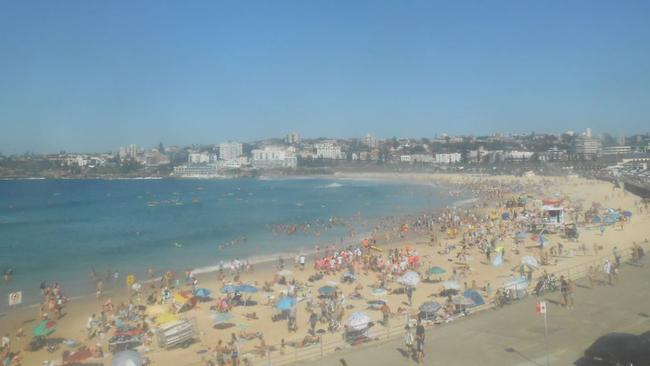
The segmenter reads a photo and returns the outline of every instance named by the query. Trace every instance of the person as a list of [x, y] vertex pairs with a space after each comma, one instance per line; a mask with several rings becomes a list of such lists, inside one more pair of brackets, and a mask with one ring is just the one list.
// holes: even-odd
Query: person
[[408, 355], [411, 357], [413, 356], [413, 347], [414, 339], [412, 331], [411, 333], [411, 328], [407, 323], [406, 327], [406, 331], [404, 340]]
[[616, 265], [616, 266], [620, 266], [621, 255], [620, 254], [618, 251], [618, 248], [615, 246], [613, 249], [613, 255], [615, 259]]
[[8, 348], [10, 344], [10, 340], [9, 333], [7, 333], [2, 337], [0, 345], [1, 343], [0, 349], [4, 350], [4, 349]]
[[424, 364], [424, 336], [420, 336], [422, 337], [417, 337], [417, 358], [419, 366]]
[[416, 338], [422, 338], [424, 341], [425, 334], [425, 330], [420, 318], [418, 320], [416, 328]]
[[231, 362], [232, 366], [238, 366], [239, 364], [239, 348], [236, 340], [232, 340], [230, 346], [230, 350]]
[[314, 312], [312, 311], [309, 318], [310, 329], [310, 333], [313, 335], [315, 335], [315, 328], [317, 324], [318, 320], [318, 315]]
[[409, 306], [412, 305], [413, 288], [409, 286], [408, 288], [407, 286], [406, 292], [408, 300]]
[[560, 277], [560, 285], [561, 301], [561, 305], [566, 307], [567, 305], [568, 307], [568, 284], [563, 275], [561, 276]]
[[383, 317], [383, 325], [386, 327], [388, 327], [389, 323], [389, 319], [391, 314], [391, 310], [390, 309], [387, 302], [384, 302], [383, 306], [382, 306], [381, 310]]

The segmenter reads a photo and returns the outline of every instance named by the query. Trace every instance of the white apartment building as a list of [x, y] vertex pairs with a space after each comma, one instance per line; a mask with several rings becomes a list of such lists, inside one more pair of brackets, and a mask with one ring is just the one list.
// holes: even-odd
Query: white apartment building
[[267, 169], [270, 168], [297, 168], [297, 158], [291, 153], [285, 149], [280, 147], [265, 147], [262, 149], [256, 149], [252, 150], [252, 165], [257, 168]]
[[315, 145], [316, 151], [316, 157], [324, 159], [343, 159], [343, 153], [342, 155], [341, 147], [330, 142], [326, 142], [324, 143], [320, 143]]
[[292, 144], [299, 144], [300, 142], [300, 135], [297, 133], [293, 132], [288, 134], [287, 135], [285, 139], [286, 143], [291, 145]]
[[438, 153], [434, 155], [435, 163], [440, 164], [452, 164], [461, 162], [462, 158], [461, 154], [459, 153]]
[[630, 153], [632, 151], [631, 146], [611, 146], [609, 147], [604, 147], [602, 150], [602, 154], [605, 155], [614, 155]]
[[206, 152], [201, 153], [196, 152], [188, 154], [188, 163], [191, 164], [206, 164], [210, 162], [211, 162], [210, 155]]
[[368, 134], [364, 137], [363, 142], [364, 144], [371, 148], [377, 148], [378, 144], [378, 139], [375, 137], [369, 134]]
[[236, 142], [224, 142], [219, 144], [219, 156], [220, 160], [228, 161], [230, 160], [234, 160], [238, 158], [243, 155], [243, 147], [242, 143]]

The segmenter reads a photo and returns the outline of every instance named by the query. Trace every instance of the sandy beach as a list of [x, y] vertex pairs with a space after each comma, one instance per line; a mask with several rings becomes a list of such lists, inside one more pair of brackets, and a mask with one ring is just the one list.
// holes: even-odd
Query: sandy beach
[[[532, 275], [535, 281], [544, 270], [550, 273], [569, 268], [584, 268], [602, 255], [612, 255], [616, 246], [624, 259], [629, 257], [632, 244], [647, 242], [650, 237], [650, 214], [640, 206], [640, 198], [612, 187], [610, 183], [574, 177], [539, 177], [403, 174], [338, 174], [336, 178], [394, 180], [444, 185], [474, 192], [479, 200], [454, 210], [447, 210], [449, 215], [458, 216], [457, 232], [441, 231], [438, 221], [431, 232], [426, 228], [393, 231], [393, 235], [377, 234], [377, 250], [369, 249], [365, 255], [386, 258], [391, 249], [403, 250], [408, 246], [419, 259], [419, 265], [412, 268], [425, 280], [429, 267], [442, 267], [446, 273], [430, 277], [447, 280], [454, 275], [462, 288], [474, 287], [489, 302], [499, 287], [514, 274], [511, 268], [520, 264], [523, 256], [531, 256], [542, 262], [542, 257], [548, 256], [548, 263], [535, 270]], [[300, 295], [296, 310], [296, 331], [289, 332], [287, 320], [271, 321], [277, 313], [275, 302], [283, 291], [291, 291], [288, 285], [273, 284], [271, 293], [261, 291], [251, 294], [251, 305], [232, 307], [229, 327], [214, 327], [210, 309], [223, 294], [219, 290], [227, 283], [235, 282], [227, 269], [225, 279], [220, 280], [217, 272], [195, 275], [199, 287], [210, 289], [215, 300], [199, 303], [191, 309], [177, 314], [181, 318], [195, 319], [199, 330], [197, 341], [185, 348], [159, 349], [155, 337], [138, 348], [155, 365], [203, 365], [216, 360], [213, 351], [219, 340], [229, 343], [232, 335], [239, 336], [239, 357], [258, 365], [266, 353], [300, 353], [287, 344], [302, 341], [308, 333], [310, 312], [305, 304], [311, 296], [318, 310], [318, 288], [331, 284], [346, 298], [342, 319], [357, 311], [363, 311], [378, 323], [382, 318], [381, 311], [367, 310], [367, 301], [381, 299], [386, 301], [395, 319], [403, 320], [407, 313], [416, 318], [420, 304], [433, 300], [444, 304], [445, 297], [431, 296], [442, 291], [442, 284], [434, 281], [422, 281], [417, 286], [410, 306], [404, 293], [390, 293], [403, 287], [394, 280], [399, 276], [390, 276], [385, 286], [388, 294], [378, 297], [373, 290], [382, 281], [378, 273], [357, 262], [356, 279], [353, 283], [341, 283], [344, 269], [312, 282], [307, 280], [318, 271], [314, 269], [314, 257], [309, 257], [303, 272], [294, 262], [294, 258], [285, 258], [285, 268], [293, 273], [286, 276], [288, 281], [295, 280]], [[110, 365], [112, 356], [108, 349], [108, 341], [114, 331], [111, 327], [104, 336], [87, 337], [86, 323], [91, 314], [100, 314], [104, 302], [110, 298], [114, 306], [129, 300], [127, 290], [104, 293], [101, 299], [86, 297], [70, 301], [65, 308], [65, 316], [57, 320], [57, 331], [48, 338], [74, 341], [90, 347], [98, 345], [103, 349], [104, 357], [98, 359], [90, 358], [84, 362]], [[62, 364], [62, 352], [75, 350], [61, 343], [52, 354], [46, 348], [36, 352], [24, 351], [31, 339], [32, 330], [41, 315], [38, 307], [18, 309], [0, 317], [0, 334], [10, 334], [12, 351], [19, 351], [23, 365], [41, 365], [44, 360]], [[541, 250], [532, 233], [518, 240], [516, 233], [521, 231], [525, 220], [516, 221], [512, 215], [540, 211], [541, 201], [546, 199], [560, 200], [563, 207], [575, 210], [565, 212], [565, 222], [577, 222], [579, 238], [574, 241], [567, 239], [561, 229], [558, 233], [543, 233], [549, 244]], [[601, 211], [607, 208], [631, 212], [631, 217], [622, 224], [608, 225], [601, 234], [601, 225], [585, 221], [585, 210], [594, 207], [592, 203], [599, 203]], [[460, 258], [460, 241], [475, 238], [493, 238], [504, 251], [504, 263], [498, 267], [490, 263], [478, 245], [468, 245]], [[260, 291], [265, 283], [277, 279], [278, 263], [272, 262], [239, 274], [238, 283], [255, 285]], [[508, 208], [496, 205], [518, 197], [526, 198], [525, 206]], [[341, 341], [341, 329], [335, 332], [325, 332], [322, 336], [322, 343]], [[146, 304], [146, 298], [151, 292], [148, 283], [143, 283], [143, 295], [133, 297], [133, 304]], [[182, 290], [192, 290], [192, 283], [185, 283], [184, 274], [179, 274]], [[562, 253], [549, 249], [562, 242]], [[18, 328], [23, 328], [25, 336], [15, 338]], [[503, 220], [503, 212], [511, 213], [510, 219]], [[316, 328], [327, 329], [327, 324], [320, 322]], [[349, 296], [358, 292], [359, 300], [354, 300]], [[246, 317], [254, 312], [257, 319]], [[158, 305], [165, 310], [170, 305]]]

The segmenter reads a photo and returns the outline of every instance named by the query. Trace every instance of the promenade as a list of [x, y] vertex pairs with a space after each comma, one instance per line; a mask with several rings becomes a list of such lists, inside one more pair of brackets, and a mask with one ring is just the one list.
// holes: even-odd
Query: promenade
[[[585, 349], [601, 335], [611, 332], [629, 332], [638, 334], [650, 330], [650, 306], [648, 302], [650, 290], [650, 266], [646, 260], [644, 267], [622, 265], [621, 280], [617, 286], [597, 285], [591, 290], [586, 279], [578, 281], [574, 308], [566, 309], [559, 306], [559, 292], [545, 296], [548, 306], [548, 360], [550, 365], [581, 365], [580, 359]], [[489, 310], [478, 313], [465, 319], [431, 329], [426, 334], [425, 348], [426, 352], [425, 365], [503, 365], [522, 366], [546, 365], [547, 356], [544, 334], [543, 316], [535, 313], [535, 304], [538, 299], [533, 296], [498, 310]], [[357, 349], [347, 349], [308, 364], [327, 366], [342, 365], [341, 358], [348, 366], [367, 365], [416, 365], [414, 361], [404, 356], [404, 343], [400, 337], [378, 345]]]

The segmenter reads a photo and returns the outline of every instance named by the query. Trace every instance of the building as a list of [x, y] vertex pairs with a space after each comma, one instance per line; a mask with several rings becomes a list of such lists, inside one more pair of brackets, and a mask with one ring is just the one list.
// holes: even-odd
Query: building
[[452, 164], [461, 162], [463, 156], [459, 153], [439, 153], [435, 154], [434, 159], [435, 163], [440, 164]]
[[375, 137], [369, 134], [368, 134], [364, 137], [363, 142], [364, 144], [371, 148], [377, 148], [378, 146], [378, 139]]
[[579, 159], [592, 160], [596, 158], [600, 152], [601, 146], [601, 142], [599, 138], [592, 136], [591, 128], [587, 128], [585, 133], [575, 138], [574, 151], [575, 157]]
[[165, 154], [161, 153], [158, 149], [151, 149], [144, 152], [143, 163], [147, 166], [154, 166], [169, 165], [170, 161], [169, 157]]
[[206, 164], [211, 162], [210, 155], [206, 152], [201, 153], [195, 152], [188, 154], [188, 164], [192, 165], [201, 164]]
[[280, 147], [265, 147], [262, 149], [256, 149], [252, 150], [252, 163], [253, 167], [261, 169], [284, 168], [297, 168], [297, 158], [291, 153], [285, 149]]
[[225, 161], [234, 160], [238, 158], [243, 155], [243, 147], [242, 143], [236, 142], [224, 142], [219, 144], [219, 159]]
[[326, 143], [315, 144], [316, 152], [316, 157], [324, 159], [344, 159], [341, 149], [341, 147], [330, 142], [324, 142]]
[[608, 146], [610, 147], [606, 147], [602, 148], [602, 154], [605, 155], [617, 155], [630, 153], [632, 151], [631, 146]]
[[136, 145], [135, 144], [131, 144], [125, 147], [120, 147], [120, 153], [119, 151], [120, 160], [125, 160], [130, 159], [135, 160], [137, 157], [138, 153], [138, 149]]
[[300, 142], [300, 135], [297, 133], [293, 132], [288, 134], [287, 135], [285, 138], [285, 142], [290, 145], [299, 144]]
[[218, 175], [218, 170], [216, 164], [206, 164], [202, 165], [183, 165], [174, 167], [174, 175], [182, 177], [207, 177], [214, 176]]
[[539, 160], [542, 161], [564, 161], [568, 160], [568, 154], [566, 150], [561, 150], [554, 146], [546, 151], [539, 154]]

